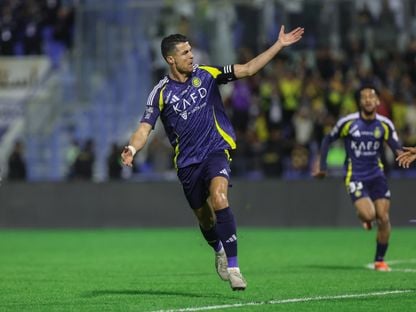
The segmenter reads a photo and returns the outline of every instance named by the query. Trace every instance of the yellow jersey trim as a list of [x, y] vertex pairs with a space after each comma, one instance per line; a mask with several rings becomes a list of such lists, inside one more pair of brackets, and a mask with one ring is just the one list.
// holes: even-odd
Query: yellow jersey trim
[[232, 160], [229, 150], [225, 149], [224, 151], [226, 155], [228, 161], [231, 162]]
[[347, 172], [346, 176], [345, 181], [346, 186], [348, 187], [351, 181], [352, 173], [352, 162], [350, 158], [348, 160]]
[[164, 91], [167, 85], [165, 85], [161, 90], [159, 96], [159, 111], [161, 112], [164, 107], [163, 95], [163, 91]]
[[384, 140], [387, 141], [389, 137], [389, 127], [383, 122], [381, 123], [385, 131], [384, 136]]
[[236, 149], [236, 144], [233, 138], [222, 129], [219, 124], [216, 118], [215, 111], [215, 109], [213, 109], [213, 113], [215, 124], [217, 130], [225, 141], [230, 145], [231, 149]]
[[218, 78], [216, 77], [222, 73], [222, 72], [216, 68], [215, 67], [205, 66], [199, 66], [199, 68], [204, 70], [211, 74], [213, 77], [214, 78]]
[[351, 120], [347, 122], [343, 127], [341, 131], [341, 133], [340, 137], [345, 137], [347, 136], [350, 129], [351, 123], [352, 125], [353, 120]]
[[378, 164], [379, 168], [383, 170], [384, 172], [384, 165], [381, 160], [382, 159], [378, 158]]
[[177, 159], [179, 154], [179, 141], [177, 136], [176, 140], [176, 144], [174, 152], [175, 152], [175, 155], [173, 161], [174, 159], [174, 165], [175, 169], [178, 169], [177, 163]]

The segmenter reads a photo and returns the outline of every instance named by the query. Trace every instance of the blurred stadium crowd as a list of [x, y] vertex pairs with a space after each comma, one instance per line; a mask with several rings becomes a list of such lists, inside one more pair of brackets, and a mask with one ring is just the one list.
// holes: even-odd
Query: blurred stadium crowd
[[[356, 29], [351, 33], [337, 36], [338, 40], [332, 40], [331, 10], [321, 9], [319, 15], [312, 16], [315, 11], [304, 8], [302, 12], [294, 10], [283, 18], [275, 10], [268, 27], [257, 27], [265, 16], [257, 5], [226, 5], [214, 19], [208, 2], [202, 1], [205, 6], [194, 7], [190, 1], [178, 1], [177, 5], [160, 10], [151, 34], [153, 40], [152, 61], [154, 74], [152, 84], [157, 81], [166, 69], [159, 55], [160, 38], [168, 33], [181, 32], [189, 37], [193, 46], [196, 63], [221, 64], [229, 62], [246, 62], [277, 38], [276, 20], [287, 20], [292, 27], [303, 25], [306, 32], [304, 40], [296, 47], [280, 54], [264, 71], [252, 78], [231, 83], [222, 88], [223, 99], [237, 135], [237, 150], [233, 153], [232, 176], [248, 178], [279, 177], [287, 179], [298, 178], [309, 178], [311, 167], [322, 139], [340, 117], [357, 110], [355, 91], [363, 83], [372, 83], [379, 89], [381, 102], [379, 113], [392, 119], [403, 145], [416, 146], [416, 47], [415, 32], [410, 30], [406, 39], [401, 36], [405, 30], [404, 1], [368, 1], [379, 4], [378, 8], [357, 0], [353, 18], [345, 19], [341, 16], [336, 32], [342, 34], [345, 29]], [[62, 42], [67, 50], [72, 47], [73, 36], [74, 8], [59, 0], [30, 1], [8, 0], [1, 3], [1, 55], [46, 53], [43, 42], [51, 37]], [[157, 175], [166, 172], [172, 172], [172, 152], [162, 129], [156, 128], [155, 134], [142, 156], [137, 159], [133, 174]], [[74, 139], [65, 156], [68, 160], [67, 178], [92, 179], [95, 155], [102, 150], [96, 147], [92, 138], [84, 142]], [[118, 156], [121, 148], [126, 142], [115, 142], [107, 150], [107, 178], [112, 179], [127, 177], [120, 164]], [[328, 160], [332, 172], [340, 175], [345, 155], [339, 141], [331, 150]], [[391, 176], [416, 175], [416, 170], [402, 171], [395, 166], [393, 155], [385, 154], [386, 169]], [[208, 24], [194, 25], [207, 20], [215, 24], [217, 33], [224, 34], [213, 41], [207, 40], [212, 34]], [[342, 1], [337, 9], [341, 10], [353, 1]], [[321, 1], [311, 1], [309, 5], [316, 9]], [[260, 1], [264, 6], [275, 2]], [[21, 154], [23, 143], [17, 143]], [[223, 29], [220, 21], [227, 22]], [[262, 33], [262, 29], [268, 29], [268, 33]], [[409, 16], [416, 16], [412, 10]], [[200, 19], [191, 17], [203, 15]], [[244, 25], [250, 19], [250, 26]]]
[[63, 0], [3, 0], [0, 4], [0, 51], [1, 55], [31, 55], [48, 54], [52, 44], [55, 42], [60, 43], [63, 47], [68, 48], [72, 47], [74, 15], [74, 8], [72, 2]]

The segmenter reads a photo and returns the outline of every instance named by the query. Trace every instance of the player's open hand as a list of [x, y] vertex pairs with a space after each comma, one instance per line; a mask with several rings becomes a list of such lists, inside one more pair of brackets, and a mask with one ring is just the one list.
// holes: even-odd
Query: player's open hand
[[416, 147], [403, 147], [403, 152], [399, 155], [397, 156], [396, 160], [398, 163], [398, 165], [404, 168], [409, 168], [410, 164], [414, 161], [416, 160]]
[[121, 158], [123, 165], [125, 165], [129, 167], [132, 167], [133, 157], [132, 151], [126, 146], [125, 146], [121, 154]]
[[292, 44], [300, 40], [301, 39], [304, 32], [304, 28], [298, 27], [290, 32], [288, 33], [284, 33], [285, 27], [282, 25], [280, 30], [278, 40], [284, 47]]

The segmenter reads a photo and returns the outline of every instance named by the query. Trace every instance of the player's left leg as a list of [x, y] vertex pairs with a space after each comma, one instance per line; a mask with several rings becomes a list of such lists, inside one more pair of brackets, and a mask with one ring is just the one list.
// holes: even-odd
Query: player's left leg
[[233, 290], [243, 290], [246, 288], [247, 284], [240, 271], [238, 263], [237, 252], [237, 232], [235, 219], [228, 202], [228, 179], [222, 176], [216, 176], [211, 181], [209, 187], [209, 193], [210, 195], [208, 201], [215, 213], [217, 221], [217, 227], [216, 227], [218, 235], [222, 242], [227, 256], [229, 277], [230, 284]]
[[354, 204], [358, 218], [361, 220], [363, 227], [367, 230], [371, 230], [372, 226], [372, 223], [375, 219], [376, 214], [375, 213], [375, 209], [374, 204], [369, 195], [367, 187], [365, 182], [361, 181], [351, 181], [347, 183], [347, 189], [349, 193], [351, 199]]
[[194, 213], [199, 221], [199, 225], [201, 232], [208, 243], [215, 251], [215, 267], [218, 274], [222, 280], [227, 281], [229, 280], [228, 265], [226, 254], [219, 236], [218, 237], [217, 228], [216, 217], [211, 205], [210, 206], [207, 200], [202, 207], [198, 209], [194, 209]]
[[216, 217], [212, 207], [207, 203], [208, 192], [207, 185], [201, 172], [204, 172], [204, 165], [201, 164], [178, 169], [178, 177], [183, 187], [184, 193], [189, 204], [198, 220], [200, 230], [207, 243], [212, 247], [215, 252], [215, 268], [221, 279], [229, 281], [229, 278], [227, 259], [226, 254], [216, 230]]
[[374, 201], [376, 212], [376, 218], [378, 226], [377, 235], [377, 244], [375, 258], [375, 269], [382, 271], [388, 271], [390, 270], [388, 266], [384, 261], [384, 258], [387, 251], [391, 230], [390, 217], [389, 219], [390, 203], [390, 199], [386, 198], [379, 198]]
[[357, 199], [354, 203], [354, 205], [356, 209], [357, 215], [361, 221], [365, 230], [371, 230], [372, 226], [372, 221], [375, 219], [376, 215], [375, 211], [375, 207], [373, 203], [370, 198], [366, 196], [367, 197], [362, 197]]

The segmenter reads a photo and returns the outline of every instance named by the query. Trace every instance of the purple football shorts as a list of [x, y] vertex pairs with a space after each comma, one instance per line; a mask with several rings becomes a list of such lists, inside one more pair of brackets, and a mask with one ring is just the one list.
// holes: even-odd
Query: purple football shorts
[[383, 198], [390, 199], [391, 195], [387, 183], [385, 176], [379, 176], [368, 180], [358, 181], [352, 181], [347, 185], [347, 189], [351, 198], [352, 202], [354, 202], [359, 199], [365, 197], [369, 197], [372, 201]]
[[178, 178], [182, 184], [185, 195], [192, 209], [201, 208], [206, 201], [209, 195], [209, 189], [210, 181], [215, 177], [221, 176], [229, 180], [230, 172], [230, 163], [229, 158], [225, 152], [226, 151], [219, 151], [209, 154], [208, 157], [201, 163], [192, 165], [178, 169]]

